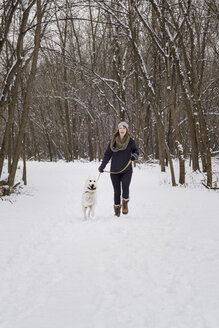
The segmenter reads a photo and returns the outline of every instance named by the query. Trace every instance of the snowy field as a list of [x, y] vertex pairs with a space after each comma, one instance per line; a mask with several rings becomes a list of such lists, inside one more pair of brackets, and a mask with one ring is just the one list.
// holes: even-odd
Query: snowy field
[[[161, 174], [159, 166], [149, 165], [135, 168], [132, 180], [128, 215], [116, 219], [113, 215], [113, 191], [108, 173], [101, 174], [98, 185], [98, 201], [95, 220], [82, 221], [81, 196], [85, 179], [91, 174], [97, 176], [99, 163], [46, 163], [28, 162], [28, 186], [23, 189], [22, 193], [0, 201], [0, 328], [219, 328], [219, 322], [219, 193], [199, 187], [194, 184], [190, 187], [172, 187], [168, 182], [168, 174]], [[187, 177], [195, 183], [196, 176]]]

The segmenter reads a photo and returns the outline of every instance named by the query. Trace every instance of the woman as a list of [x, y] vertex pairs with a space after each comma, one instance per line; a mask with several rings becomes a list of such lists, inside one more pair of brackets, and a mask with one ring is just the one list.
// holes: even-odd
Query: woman
[[125, 121], [118, 123], [118, 129], [114, 135], [106, 150], [101, 164], [99, 168], [99, 172], [103, 173], [105, 167], [112, 157], [110, 172], [121, 172], [116, 174], [111, 173], [110, 175], [112, 183], [114, 190], [114, 208], [115, 214], [118, 218], [120, 216], [121, 204], [121, 186], [122, 188], [122, 214], [128, 214], [129, 188], [133, 170], [131, 162], [127, 167], [130, 159], [133, 161], [138, 159], [139, 153], [134, 140], [130, 136], [128, 129], [128, 125]]

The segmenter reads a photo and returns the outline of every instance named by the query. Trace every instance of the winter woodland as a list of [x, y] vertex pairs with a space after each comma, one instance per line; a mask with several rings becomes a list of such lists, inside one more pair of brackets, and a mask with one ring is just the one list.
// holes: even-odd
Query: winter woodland
[[[2, 0], [0, 6], [0, 150], [1, 195], [8, 194], [13, 189], [19, 160], [23, 160], [23, 181], [27, 184], [26, 169], [26, 160], [55, 161], [62, 159], [68, 162], [83, 158], [91, 161], [101, 159], [105, 148], [119, 120], [126, 120], [140, 150], [142, 162], [158, 160], [163, 173], [170, 166], [172, 185], [185, 184], [185, 161], [189, 159], [192, 169], [203, 173], [205, 185], [210, 188], [215, 188], [215, 175], [212, 168], [212, 157], [218, 155], [219, 147], [218, 74], [217, 70], [218, 52], [218, 4], [216, 0], [151, 0], [145, 1], [133, 0]], [[176, 179], [173, 160], [178, 159], [179, 175]], [[6, 164], [8, 173], [3, 180], [2, 171]]]
[[[219, 111], [218, 107], [219, 83], [217, 67], [219, 54], [218, 23], [219, 5], [217, 0], [0, 0], [0, 240], [0, 328], [219, 328], [219, 243], [218, 198], [219, 178]], [[88, 220], [82, 220], [81, 197], [85, 179], [90, 172], [95, 176], [108, 143], [120, 120], [126, 120], [140, 152], [139, 160], [135, 164], [130, 191], [129, 213], [118, 218], [113, 215], [113, 192], [108, 173], [102, 173], [98, 179], [96, 217]]]

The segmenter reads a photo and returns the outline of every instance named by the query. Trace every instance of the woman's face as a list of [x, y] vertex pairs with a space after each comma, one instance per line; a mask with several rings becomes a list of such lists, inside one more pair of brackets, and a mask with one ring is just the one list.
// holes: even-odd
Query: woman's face
[[127, 131], [126, 127], [124, 126], [120, 126], [119, 128], [119, 132], [121, 139], [124, 137]]

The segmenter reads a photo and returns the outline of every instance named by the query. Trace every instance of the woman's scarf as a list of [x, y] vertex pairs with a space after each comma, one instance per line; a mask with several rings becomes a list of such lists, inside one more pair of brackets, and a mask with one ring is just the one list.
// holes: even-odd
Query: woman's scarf
[[111, 141], [110, 147], [113, 152], [116, 152], [121, 151], [126, 149], [128, 145], [130, 140], [130, 136], [128, 132], [125, 135], [121, 140], [118, 130], [113, 136], [112, 140]]

